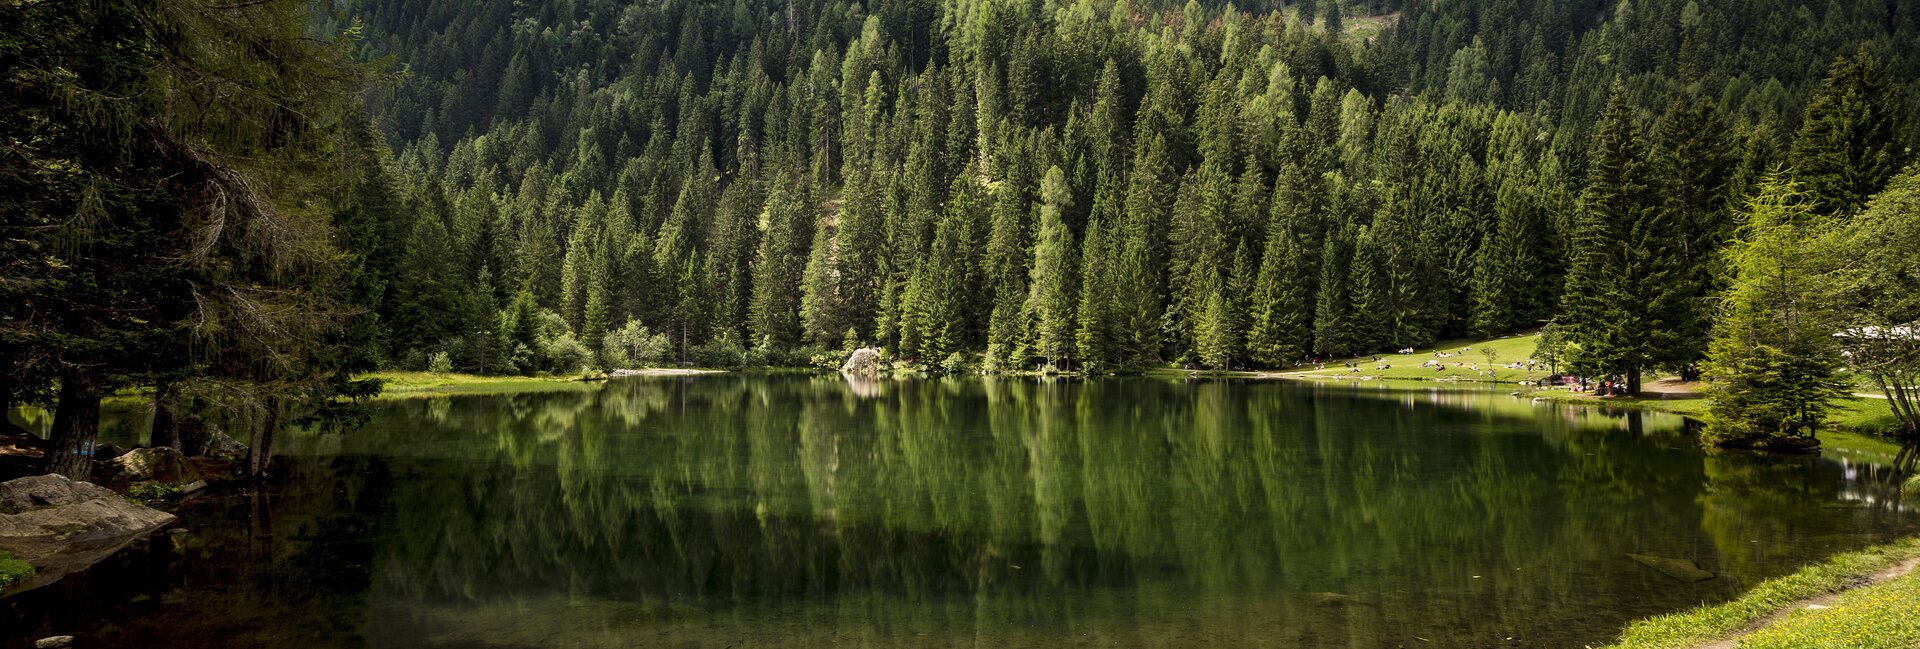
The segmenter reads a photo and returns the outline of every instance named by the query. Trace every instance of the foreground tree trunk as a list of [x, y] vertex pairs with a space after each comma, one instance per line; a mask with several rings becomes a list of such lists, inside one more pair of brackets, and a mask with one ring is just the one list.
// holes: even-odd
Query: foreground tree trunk
[[42, 472], [61, 474], [76, 482], [89, 480], [92, 465], [94, 446], [98, 431], [101, 389], [91, 370], [71, 365], [62, 372], [60, 390]]
[[266, 411], [263, 424], [254, 431], [249, 449], [248, 466], [249, 475], [256, 478], [263, 477], [266, 473], [270, 464], [272, 443], [279, 423], [280, 411], [279, 397], [268, 397], [266, 405]]
[[177, 413], [180, 405], [176, 385], [173, 381], [163, 381], [156, 388], [150, 442], [154, 447], [167, 447], [179, 450], [183, 447], [180, 433], [180, 419]]

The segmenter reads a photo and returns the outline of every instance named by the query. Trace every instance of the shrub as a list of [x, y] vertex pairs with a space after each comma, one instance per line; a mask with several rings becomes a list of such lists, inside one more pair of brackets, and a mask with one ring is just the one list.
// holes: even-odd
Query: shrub
[[725, 336], [720, 339], [707, 344], [694, 347], [691, 351], [692, 358], [699, 366], [735, 368], [746, 366], [748, 362], [748, 350], [731, 336]]
[[556, 374], [572, 374], [587, 365], [592, 353], [573, 336], [572, 332], [564, 332], [547, 342], [544, 356], [548, 359], [547, 370]]
[[144, 483], [131, 486], [126, 493], [127, 497], [144, 504], [159, 502], [178, 494], [180, 490], [178, 486], [164, 483]]
[[441, 351], [432, 355], [431, 359], [428, 364], [428, 370], [433, 373], [438, 374], [449, 374], [452, 370], [452, 365], [451, 356], [445, 351]]
[[604, 335], [602, 340], [601, 363], [604, 367], [615, 368], [655, 364], [667, 357], [672, 348], [671, 340], [663, 333], [654, 333], [636, 320], [629, 320], [625, 325]]

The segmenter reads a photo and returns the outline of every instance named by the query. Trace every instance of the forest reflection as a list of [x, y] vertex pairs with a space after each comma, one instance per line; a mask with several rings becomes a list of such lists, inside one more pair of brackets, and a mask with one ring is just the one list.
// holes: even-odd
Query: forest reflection
[[[1416, 636], [1461, 645], [1493, 644], [1511, 636], [1553, 646], [1602, 641], [1625, 619], [1730, 596], [1807, 560], [1914, 528], [1915, 515], [1891, 491], [1875, 492], [1833, 460], [1704, 455], [1679, 417], [1537, 404], [1492, 392], [1341, 388], [1227, 381], [938, 379], [905, 381], [811, 377], [727, 376], [616, 381], [596, 391], [413, 400], [386, 406], [370, 430], [301, 440], [304, 454], [374, 458], [392, 480], [371, 583], [371, 635], [423, 642], [540, 643], [558, 633], [572, 644], [617, 646], [645, 633], [700, 645], [778, 641], [783, 646], [1190, 646], [1197, 645], [1392, 646]], [[1693, 559], [1720, 578], [1686, 585], [1625, 559], [1626, 552]]]

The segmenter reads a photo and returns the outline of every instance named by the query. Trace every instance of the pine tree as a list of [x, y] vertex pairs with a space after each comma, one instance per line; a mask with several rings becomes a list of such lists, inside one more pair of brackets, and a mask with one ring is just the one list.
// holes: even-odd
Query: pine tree
[[839, 293], [835, 265], [834, 247], [835, 233], [834, 228], [824, 223], [814, 227], [814, 235], [801, 284], [800, 317], [807, 339], [816, 344], [828, 347], [834, 347], [844, 342], [841, 337], [847, 326], [847, 320], [842, 314], [843, 307]]
[[1115, 262], [1114, 245], [1110, 240], [1112, 234], [1106, 220], [1111, 217], [1102, 215], [1094, 218], [1088, 225], [1080, 257], [1081, 261], [1079, 300], [1077, 311], [1078, 320], [1075, 339], [1082, 363], [1089, 369], [1104, 369], [1116, 365], [1114, 331], [1115, 303], [1119, 288], [1114, 284]]
[[1362, 227], [1355, 239], [1352, 258], [1350, 262], [1348, 283], [1350, 291], [1349, 307], [1350, 343], [1353, 351], [1359, 354], [1374, 351], [1386, 344], [1391, 311], [1388, 278], [1379, 261], [1382, 256], [1381, 247], [1373, 229]]
[[1676, 325], [1690, 316], [1680, 276], [1690, 270], [1679, 265], [1675, 230], [1665, 219], [1652, 185], [1635, 109], [1629, 104], [1624, 90], [1617, 84], [1590, 151], [1588, 185], [1583, 196], [1571, 252], [1572, 261], [1560, 321], [1565, 327], [1569, 345], [1568, 362], [1573, 371], [1592, 376], [1621, 375], [1629, 393], [1638, 393], [1643, 373], [1659, 367], [1675, 367], [1689, 361], [1690, 341], [1679, 340]]
[[1900, 170], [1908, 159], [1906, 115], [1899, 89], [1892, 84], [1880, 60], [1864, 50], [1854, 56], [1836, 58], [1819, 93], [1807, 106], [1800, 130], [1795, 137], [1790, 158], [1797, 179], [1811, 196], [1817, 212], [1823, 215], [1850, 214], [1858, 210]]
[[1142, 366], [1159, 359], [1164, 278], [1160, 273], [1164, 232], [1161, 219], [1169, 201], [1166, 186], [1170, 171], [1167, 166], [1164, 139], [1155, 134], [1144, 143], [1131, 166], [1133, 172], [1128, 178], [1123, 221], [1118, 233], [1117, 256], [1114, 271], [1114, 305], [1118, 363], [1128, 366]]
[[1270, 367], [1280, 367], [1303, 359], [1310, 350], [1313, 336], [1312, 322], [1315, 297], [1307, 275], [1309, 268], [1299, 238], [1285, 222], [1277, 221], [1268, 227], [1266, 247], [1250, 298], [1251, 323], [1247, 343], [1248, 352], [1254, 361]]
[[1073, 237], [1064, 218], [1072, 206], [1071, 190], [1060, 167], [1049, 168], [1041, 184], [1041, 205], [1038, 231], [1033, 252], [1034, 263], [1030, 276], [1030, 293], [1024, 308], [1034, 337], [1032, 348], [1052, 366], [1058, 367], [1061, 360], [1073, 357], [1075, 287], [1076, 281]]
[[1690, 359], [1704, 356], [1712, 318], [1713, 298], [1724, 286], [1723, 274], [1718, 268], [1721, 248], [1733, 235], [1727, 187], [1735, 163], [1726, 125], [1712, 102], [1676, 100], [1657, 124], [1653, 137], [1650, 165], [1666, 222], [1674, 229], [1675, 263], [1683, 270], [1674, 277], [1682, 304], [1672, 325], [1676, 344], [1692, 347], [1675, 353]]
[[1748, 204], [1744, 238], [1731, 249], [1735, 278], [1723, 304], [1718, 334], [1711, 345], [1705, 374], [1710, 386], [1711, 403], [1701, 441], [1717, 447], [1806, 449], [1834, 399], [1845, 395], [1846, 383], [1838, 378], [1840, 353], [1832, 332], [1838, 327], [1834, 318], [1832, 282], [1823, 275], [1832, 262], [1814, 237], [1820, 221], [1806, 195], [1792, 180], [1776, 175], [1762, 182], [1759, 194]]
[[1543, 225], [1533, 218], [1536, 209], [1532, 196], [1531, 174], [1525, 174], [1502, 184], [1496, 203], [1495, 223], [1485, 233], [1475, 258], [1472, 291], [1472, 325], [1476, 333], [1488, 337], [1512, 331], [1530, 323], [1536, 307], [1530, 302], [1537, 295], [1531, 286], [1543, 269], [1535, 247], [1530, 242], [1530, 234]]
[[1343, 356], [1354, 351], [1354, 341], [1350, 294], [1350, 272], [1353, 259], [1353, 242], [1351, 233], [1343, 227], [1328, 233], [1323, 245], [1315, 305], [1314, 332], [1314, 352], [1323, 357]]

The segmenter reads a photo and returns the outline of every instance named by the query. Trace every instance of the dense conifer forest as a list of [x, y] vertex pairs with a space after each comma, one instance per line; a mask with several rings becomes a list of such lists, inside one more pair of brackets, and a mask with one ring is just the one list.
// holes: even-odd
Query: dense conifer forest
[[0, 406], [37, 403], [54, 411], [47, 470], [85, 478], [103, 397], [133, 387], [154, 399], [154, 444], [198, 451], [215, 416], [252, 435], [249, 471], [262, 474], [282, 424], [352, 425], [379, 368], [553, 375], [646, 365], [833, 366], [855, 347], [879, 347], [895, 367], [938, 372], [1269, 368], [1545, 327], [1540, 354], [1582, 376], [1617, 376], [1633, 393], [1646, 373], [1703, 369], [1722, 391], [1715, 420], [1734, 437], [1810, 431], [1826, 395], [1841, 394], [1840, 359], [1891, 397], [1907, 436], [1919, 439], [1917, 299], [1914, 157], [1920, 65], [1920, 4], [1879, 0], [1308, 0], [1250, 5], [1089, 0], [666, 1], [432, 0], [60, 2], [0, 3]]
[[510, 373], [681, 361], [710, 365], [805, 364], [810, 356], [868, 344], [930, 369], [1136, 369], [1172, 363], [1208, 368], [1271, 367], [1558, 323], [1594, 372], [1687, 367], [1705, 354], [1715, 295], [1728, 278], [1717, 250], [1734, 236], [1740, 208], [1770, 170], [1788, 168], [1825, 214], [1855, 211], [1911, 158], [1920, 65], [1920, 8], [1876, 0], [1632, 0], [1302, 1], [1248, 5], [1110, 1], [667, 2], [663, 3], [355, 0], [335, 16], [387, 75], [364, 98], [374, 130], [355, 134], [353, 207], [375, 224], [379, 246], [368, 258], [385, 358], [402, 367]]

